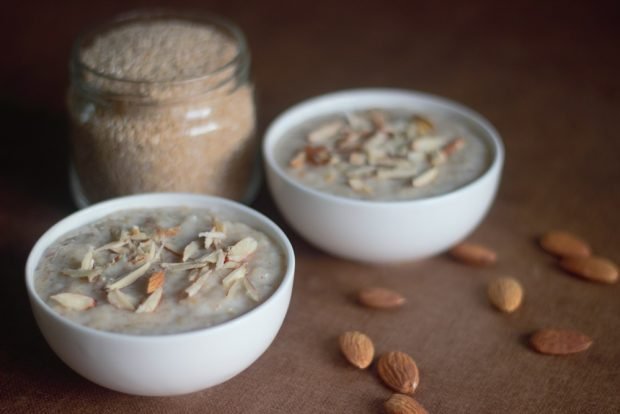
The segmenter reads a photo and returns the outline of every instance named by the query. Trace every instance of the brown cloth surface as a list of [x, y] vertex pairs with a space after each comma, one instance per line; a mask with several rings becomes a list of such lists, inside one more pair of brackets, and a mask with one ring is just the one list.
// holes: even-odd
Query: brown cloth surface
[[[620, 413], [620, 286], [596, 285], [566, 275], [536, 246], [535, 237], [548, 229], [565, 228], [584, 236], [598, 253], [620, 263], [620, 123], [620, 11], [617, 2], [367, 2], [245, 2], [235, 0], [167, 3], [199, 7], [228, 17], [242, 26], [250, 42], [262, 127], [294, 102], [325, 92], [354, 87], [385, 86], [415, 89], [450, 97], [484, 114], [501, 132], [508, 152], [499, 195], [488, 217], [470, 238], [494, 247], [501, 258], [495, 267], [481, 270], [465, 267], [444, 257], [396, 266], [370, 266], [330, 257], [305, 243], [283, 223], [264, 187], [254, 206], [280, 223], [291, 237], [299, 261], [290, 311], [274, 343], [258, 361], [239, 376], [219, 386], [190, 395], [170, 398], [132, 397], [101, 388], [76, 375], [55, 356], [39, 334], [30, 311], [23, 282], [23, 265], [31, 245], [46, 228], [73, 210], [67, 184], [67, 126], [64, 107], [69, 45], [78, 31], [112, 15], [148, 3], [136, 1], [80, 2], [21, 1], [3, 4], [1, 15], [0, 116], [2, 131], [0, 206], [2, 288], [0, 292], [0, 413], [173, 413], [380, 413], [382, 403], [391, 393], [378, 381], [374, 370], [360, 371], [348, 366], [339, 354], [336, 337], [348, 328], [365, 331], [374, 339], [377, 351], [404, 350], [418, 361], [422, 381], [414, 396], [432, 413]], [[584, 353], [567, 357], [544, 357], [529, 350], [525, 339], [533, 330], [547, 326], [579, 329], [594, 338], [594, 346]], [[506, 316], [491, 309], [485, 295], [485, 283], [496, 274], [518, 276], [527, 291], [523, 308]], [[351, 296], [358, 288], [370, 285], [390, 286], [408, 297], [407, 305], [397, 312], [373, 312], [356, 306]]]

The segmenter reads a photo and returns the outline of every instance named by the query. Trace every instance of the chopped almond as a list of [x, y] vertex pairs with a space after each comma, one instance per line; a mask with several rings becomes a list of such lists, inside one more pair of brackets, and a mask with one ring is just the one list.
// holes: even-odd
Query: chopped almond
[[150, 313], [154, 311], [160, 303], [163, 293], [163, 288], [159, 287], [148, 296], [138, 307], [135, 311], [137, 313]]
[[222, 285], [223, 285], [225, 289], [229, 290], [233, 283], [243, 278], [247, 273], [247, 269], [245, 265], [244, 265], [230, 272], [222, 281]]
[[123, 292], [119, 289], [120, 290], [112, 290], [108, 292], [107, 297], [108, 302], [114, 306], [119, 309], [133, 311], [135, 308], [135, 304], [134, 306], [135, 301], [133, 297]]
[[94, 298], [81, 294], [65, 292], [50, 296], [50, 298], [54, 300], [64, 307], [68, 309], [75, 310], [85, 310], [94, 307], [96, 303]]
[[182, 258], [182, 262], [186, 262], [188, 260], [194, 255], [197, 253], [200, 247], [200, 243], [197, 241], [192, 241], [184, 248]]
[[80, 270], [89, 270], [93, 269], [95, 263], [94, 256], [94, 247], [89, 245], [88, 249], [81, 262]]
[[229, 261], [240, 262], [244, 260], [256, 250], [258, 246], [258, 242], [251, 237], [245, 237], [234, 245], [229, 248], [227, 252], [227, 258]]
[[208, 271], [199, 276], [189, 287], [185, 289], [185, 294], [186, 292], [187, 297], [191, 297], [197, 294], [199, 291], [204, 285], [209, 277], [212, 273], [212, 271], [208, 270]]
[[147, 285], [147, 294], [149, 294], [156, 290], [157, 288], [162, 287], [165, 281], [165, 272], [163, 271], [159, 271], [154, 273], [149, 277]]

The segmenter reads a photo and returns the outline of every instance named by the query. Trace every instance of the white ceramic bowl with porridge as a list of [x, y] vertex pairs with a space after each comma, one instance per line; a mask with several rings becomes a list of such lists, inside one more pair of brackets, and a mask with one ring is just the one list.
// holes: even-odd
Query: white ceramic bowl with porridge
[[332, 93], [305, 101], [285, 111], [268, 128], [262, 145], [268, 185], [278, 207], [289, 224], [308, 241], [331, 254], [349, 259], [377, 263], [397, 262], [424, 258], [444, 251], [467, 236], [485, 216], [496, 194], [504, 158], [504, 149], [499, 135], [490, 123], [474, 111], [450, 100], [418, 92], [392, 89], [362, 89]]
[[124, 197], [97, 204], [69, 216], [50, 228], [33, 247], [26, 265], [26, 285], [35, 318], [47, 342], [62, 360], [79, 374], [104, 387], [131, 394], [154, 396], [177, 395], [197, 391], [224, 382], [247, 368], [268, 348], [280, 328], [288, 308], [293, 282], [295, 261], [292, 247], [283, 232], [265, 216], [238, 203], [211, 196], [171, 193], [162, 193]]

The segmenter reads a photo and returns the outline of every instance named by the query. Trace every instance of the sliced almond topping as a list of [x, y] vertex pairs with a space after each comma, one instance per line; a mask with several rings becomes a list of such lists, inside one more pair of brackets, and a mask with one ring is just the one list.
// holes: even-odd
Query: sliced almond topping
[[140, 230], [138, 226], [134, 226], [130, 229], [129, 233], [129, 237], [131, 240], [138, 241], [144, 241], [149, 240], [149, 239], [148, 235], [147, 235]]
[[358, 147], [360, 143], [361, 134], [357, 132], [353, 131], [347, 131], [343, 136], [336, 144], [337, 150], [345, 151], [354, 149]]
[[428, 160], [431, 165], [435, 167], [445, 164], [448, 158], [447, 157], [442, 150], [436, 150], [435, 151], [431, 151], [428, 155]]
[[355, 178], [352, 178], [348, 180], [348, 182], [349, 186], [355, 191], [369, 194], [372, 193], [372, 190], [363, 180]]
[[243, 280], [238, 279], [234, 281], [228, 289], [226, 293], [226, 296], [227, 298], [232, 296], [233, 292], [237, 290], [237, 288], [241, 286], [243, 284], [242, 281]]
[[316, 129], [310, 132], [307, 137], [308, 142], [312, 144], [321, 144], [325, 142], [330, 138], [336, 135], [345, 125], [344, 120], [336, 120], [324, 124], [320, 126]]
[[213, 221], [213, 229], [218, 232], [225, 233], [226, 233], [226, 229], [225, 222], [223, 222], [219, 220], [216, 218], [214, 218]]
[[330, 151], [324, 146], [305, 146], [305, 152], [307, 161], [314, 165], [324, 165], [329, 163], [331, 156]]
[[222, 280], [222, 284], [227, 291], [232, 286], [234, 282], [243, 278], [247, 273], [247, 269], [245, 265], [242, 266], [232, 271]]
[[218, 270], [224, 267], [225, 263], [226, 255], [221, 249], [218, 249], [216, 252], [217, 257], [216, 260], [215, 265], [215, 269]]
[[376, 150], [380, 150], [383, 146], [387, 140], [388, 136], [385, 132], [379, 131], [372, 135], [364, 144], [364, 149], [369, 150], [373, 149]]
[[426, 160], [426, 154], [418, 152], [416, 152], [410, 151], [412, 152], [408, 152], [406, 156], [407, 160], [411, 163], [420, 163]]
[[366, 162], [366, 156], [364, 153], [358, 152], [354, 152], [350, 154], [349, 159], [349, 163], [353, 165], [360, 166], [365, 164]]
[[249, 279], [247, 275], [243, 278], [243, 282], [245, 289], [246, 287], [246, 292], [249, 297], [256, 302], [260, 300], [259, 296], [258, 291], [256, 288]]
[[198, 237], [203, 237], [205, 238], [204, 245], [205, 249], [209, 249], [213, 243], [215, 239], [225, 239], [227, 235], [223, 232], [212, 230], [211, 231], [199, 233]]
[[353, 112], [351, 112], [346, 114], [347, 122], [351, 129], [362, 132], [369, 132], [372, 130], [373, 126], [370, 120], [365, 117]]
[[341, 163], [342, 162], [342, 158], [337, 154], [333, 153], [330, 153], [330, 156], [329, 161], [327, 165], [331, 166], [335, 166]]
[[154, 311], [160, 303], [163, 293], [163, 288], [159, 287], [148, 296], [138, 307], [135, 311], [137, 313], [150, 313]]
[[418, 115], [413, 115], [411, 122], [416, 126], [417, 134], [420, 135], [428, 135], [434, 131], [434, 126], [432, 122], [428, 118]]
[[140, 265], [144, 263], [147, 259], [148, 255], [146, 254], [138, 254], [130, 260], [128, 261], [133, 265]]
[[190, 282], [194, 282], [198, 277], [201, 271], [201, 269], [193, 269], [190, 273], [188, 277], [188, 279]]
[[66, 269], [59, 272], [63, 275], [68, 276], [74, 278], [87, 278], [90, 283], [97, 277], [102, 274], [103, 270], [102, 268], [94, 268], [89, 270], [75, 269]]
[[373, 126], [376, 130], [385, 130], [388, 124], [387, 120], [387, 116], [385, 112], [378, 110], [372, 110], [368, 112], [368, 116]]
[[299, 151], [289, 162], [289, 166], [294, 169], [298, 169], [302, 168], [305, 164], [306, 160], [306, 152], [304, 151]]
[[120, 290], [112, 290], [107, 293], [107, 299], [109, 303], [119, 309], [133, 311], [135, 308], [135, 299], [131, 296], [125, 293]]
[[94, 256], [94, 247], [89, 245], [88, 249], [81, 262], [80, 270], [89, 270], [93, 269], [95, 263]]
[[146, 263], [131, 272], [125, 276], [117, 280], [113, 283], [106, 286], [107, 291], [112, 290], [121, 289], [128, 286], [132, 284], [147, 272], [147, 271], [151, 265], [150, 261], [147, 261]]
[[156, 290], [157, 288], [162, 287], [165, 281], [165, 272], [163, 271], [157, 271], [159, 272], [155, 272], [149, 277], [147, 285], [147, 294], [149, 294]]
[[80, 294], [66, 292], [68, 293], [60, 293], [49, 297], [54, 300], [64, 307], [68, 309], [75, 310], [85, 310], [94, 307], [96, 303], [92, 297]]
[[184, 248], [182, 258], [182, 262], [185, 262], [198, 252], [199, 249], [201, 244], [197, 241], [192, 241]]
[[229, 261], [240, 262], [244, 260], [256, 250], [258, 246], [258, 242], [251, 237], [246, 237], [229, 248], [227, 252], [227, 257]]
[[465, 143], [465, 141], [462, 137], [458, 137], [454, 139], [453, 139], [442, 148], [442, 153], [449, 157], [450, 156], [464, 147]]
[[376, 169], [374, 166], [363, 166], [358, 168], [351, 170], [347, 172], [347, 177], [352, 178], [368, 177], [375, 173]]
[[116, 241], [105, 244], [95, 249], [95, 253], [96, 252], [107, 250], [110, 250], [116, 252], [114, 253], [119, 253], [118, 250], [124, 246], [130, 241], [126, 240], [118, 240], [120, 241]]
[[232, 261], [227, 261], [225, 260], [221, 268], [228, 269], [236, 269], [242, 266], [243, 264], [244, 263]]
[[220, 249], [213, 251], [206, 254], [196, 259], [195, 262], [204, 263], [216, 263], [216, 262], [218, 258], [218, 252], [222, 250]]
[[225, 239], [226, 237], [226, 233], [213, 230], [212, 231], [204, 232], [199, 233], [198, 237], [202, 237], [216, 239]]
[[424, 136], [426, 137], [419, 138], [413, 141], [411, 145], [411, 150], [418, 152], [428, 152], [436, 150], [441, 149], [444, 143], [444, 139], [440, 137], [428, 136]]
[[177, 235], [181, 227], [177, 226], [176, 227], [164, 228], [158, 228], [156, 231], [156, 235], [159, 240], [164, 239], [169, 237], [173, 237]]
[[212, 273], [212, 271], [208, 270], [197, 278], [189, 287], [185, 289], [185, 294], [186, 292], [187, 297], [192, 297], [197, 294], [206, 282], [209, 277]]
[[413, 179], [412, 182], [413, 187], [422, 187], [427, 185], [431, 183], [437, 177], [438, 173], [438, 169], [435, 167], [431, 167]]

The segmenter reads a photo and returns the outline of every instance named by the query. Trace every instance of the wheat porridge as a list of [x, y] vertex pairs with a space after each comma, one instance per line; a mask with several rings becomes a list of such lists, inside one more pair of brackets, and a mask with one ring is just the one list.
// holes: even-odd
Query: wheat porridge
[[35, 290], [56, 312], [73, 321], [96, 329], [142, 335], [175, 333], [199, 329], [225, 322], [252, 309], [265, 300], [275, 291], [283, 278], [285, 263], [283, 252], [268, 236], [224, 214], [215, 215], [207, 209], [173, 208], [122, 210], [66, 234], [47, 248], [35, 272]]
[[483, 174], [491, 164], [492, 153], [488, 144], [468, 126], [443, 113], [415, 113], [398, 110], [370, 109], [363, 111], [345, 113], [312, 119], [294, 128], [281, 140], [276, 148], [276, 159], [292, 177], [304, 184], [318, 190], [337, 195], [360, 199], [384, 201], [416, 199], [430, 197], [450, 192], [471, 182]]

